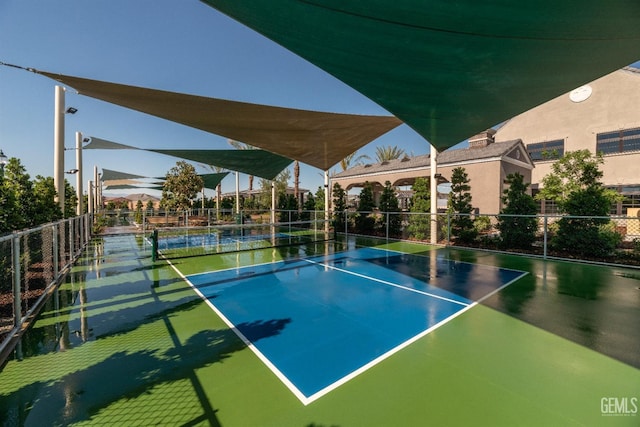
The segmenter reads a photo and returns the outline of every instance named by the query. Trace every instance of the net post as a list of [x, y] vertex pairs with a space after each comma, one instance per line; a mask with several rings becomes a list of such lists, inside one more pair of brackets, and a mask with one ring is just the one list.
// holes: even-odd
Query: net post
[[151, 238], [152, 236], [152, 262], [156, 263], [158, 252], [158, 230], [154, 229]]

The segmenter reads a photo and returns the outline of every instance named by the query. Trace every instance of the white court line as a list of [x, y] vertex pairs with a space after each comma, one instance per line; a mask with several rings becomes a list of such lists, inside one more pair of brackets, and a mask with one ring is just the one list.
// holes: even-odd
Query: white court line
[[[455, 303], [465, 307], [425, 330], [393, 348], [345, 376], [315, 393], [307, 397], [249, 340], [245, 337], [229, 319], [167, 258], [163, 256], [166, 261], [223, 321], [274, 374], [299, 400], [302, 404], [306, 406], [337, 388], [413, 343], [427, 335], [467, 311], [476, 306], [482, 301], [518, 280], [528, 273], [526, 272], [476, 301], [468, 304], [385, 281], [307, 259], [300, 259], [306, 262], [343, 272], [384, 284]], [[281, 260], [274, 262], [268, 262], [258, 265], [275, 264], [285, 262]], [[214, 271], [207, 273], [200, 273], [194, 275], [216, 273]], [[251, 266], [243, 266], [239, 268], [245, 268]], [[224, 270], [236, 269], [237, 267]]]
[[219, 317], [243, 342], [276, 376], [306, 407], [311, 401], [262, 353], [257, 348], [250, 340], [246, 338], [228, 318], [179, 270], [169, 259], [165, 258], [168, 263], [196, 293]]
[[465, 303], [445, 297], [411, 288], [394, 283], [383, 280], [347, 270], [336, 267], [307, 259], [304, 259], [304, 261], [331, 269], [376, 282], [395, 287], [409, 291], [439, 299], [461, 305], [465, 307], [469, 306], [470, 304]]

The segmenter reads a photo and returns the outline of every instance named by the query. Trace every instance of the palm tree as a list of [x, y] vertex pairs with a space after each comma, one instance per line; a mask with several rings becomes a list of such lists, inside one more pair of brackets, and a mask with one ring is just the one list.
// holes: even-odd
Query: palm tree
[[380, 146], [376, 148], [376, 156], [377, 160], [381, 163], [387, 161], [398, 159], [406, 152], [402, 149], [397, 146]]
[[[228, 143], [233, 147], [240, 150], [252, 150], [257, 148], [248, 144], [237, 141], [230, 139], [228, 139]], [[253, 189], [253, 185], [254, 177], [253, 175], [249, 175], [248, 179], [249, 191], [250, 194]]]
[[364, 154], [356, 157], [357, 151], [354, 151], [339, 162], [343, 172], [353, 166], [361, 165], [364, 159], [370, 159], [369, 155]]

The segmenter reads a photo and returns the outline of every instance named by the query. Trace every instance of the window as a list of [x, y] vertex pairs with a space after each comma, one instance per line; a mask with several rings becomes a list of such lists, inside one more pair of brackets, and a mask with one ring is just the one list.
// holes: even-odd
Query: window
[[558, 140], [554, 140], [537, 143], [528, 144], [527, 149], [531, 157], [534, 161], [557, 159], [563, 156], [564, 152], [564, 139], [560, 139]]
[[601, 133], [597, 134], [597, 140], [596, 151], [605, 154], [613, 154], [634, 151], [640, 151], [640, 128], [632, 128], [634, 129], [621, 130]]

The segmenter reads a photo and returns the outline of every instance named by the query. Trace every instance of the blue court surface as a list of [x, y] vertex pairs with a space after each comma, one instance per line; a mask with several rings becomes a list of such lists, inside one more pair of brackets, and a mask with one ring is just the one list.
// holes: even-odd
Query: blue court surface
[[188, 280], [196, 290], [304, 404], [308, 404], [472, 307], [478, 302], [526, 274], [520, 271], [368, 248], [364, 248], [325, 256], [243, 267], [188, 276]]

